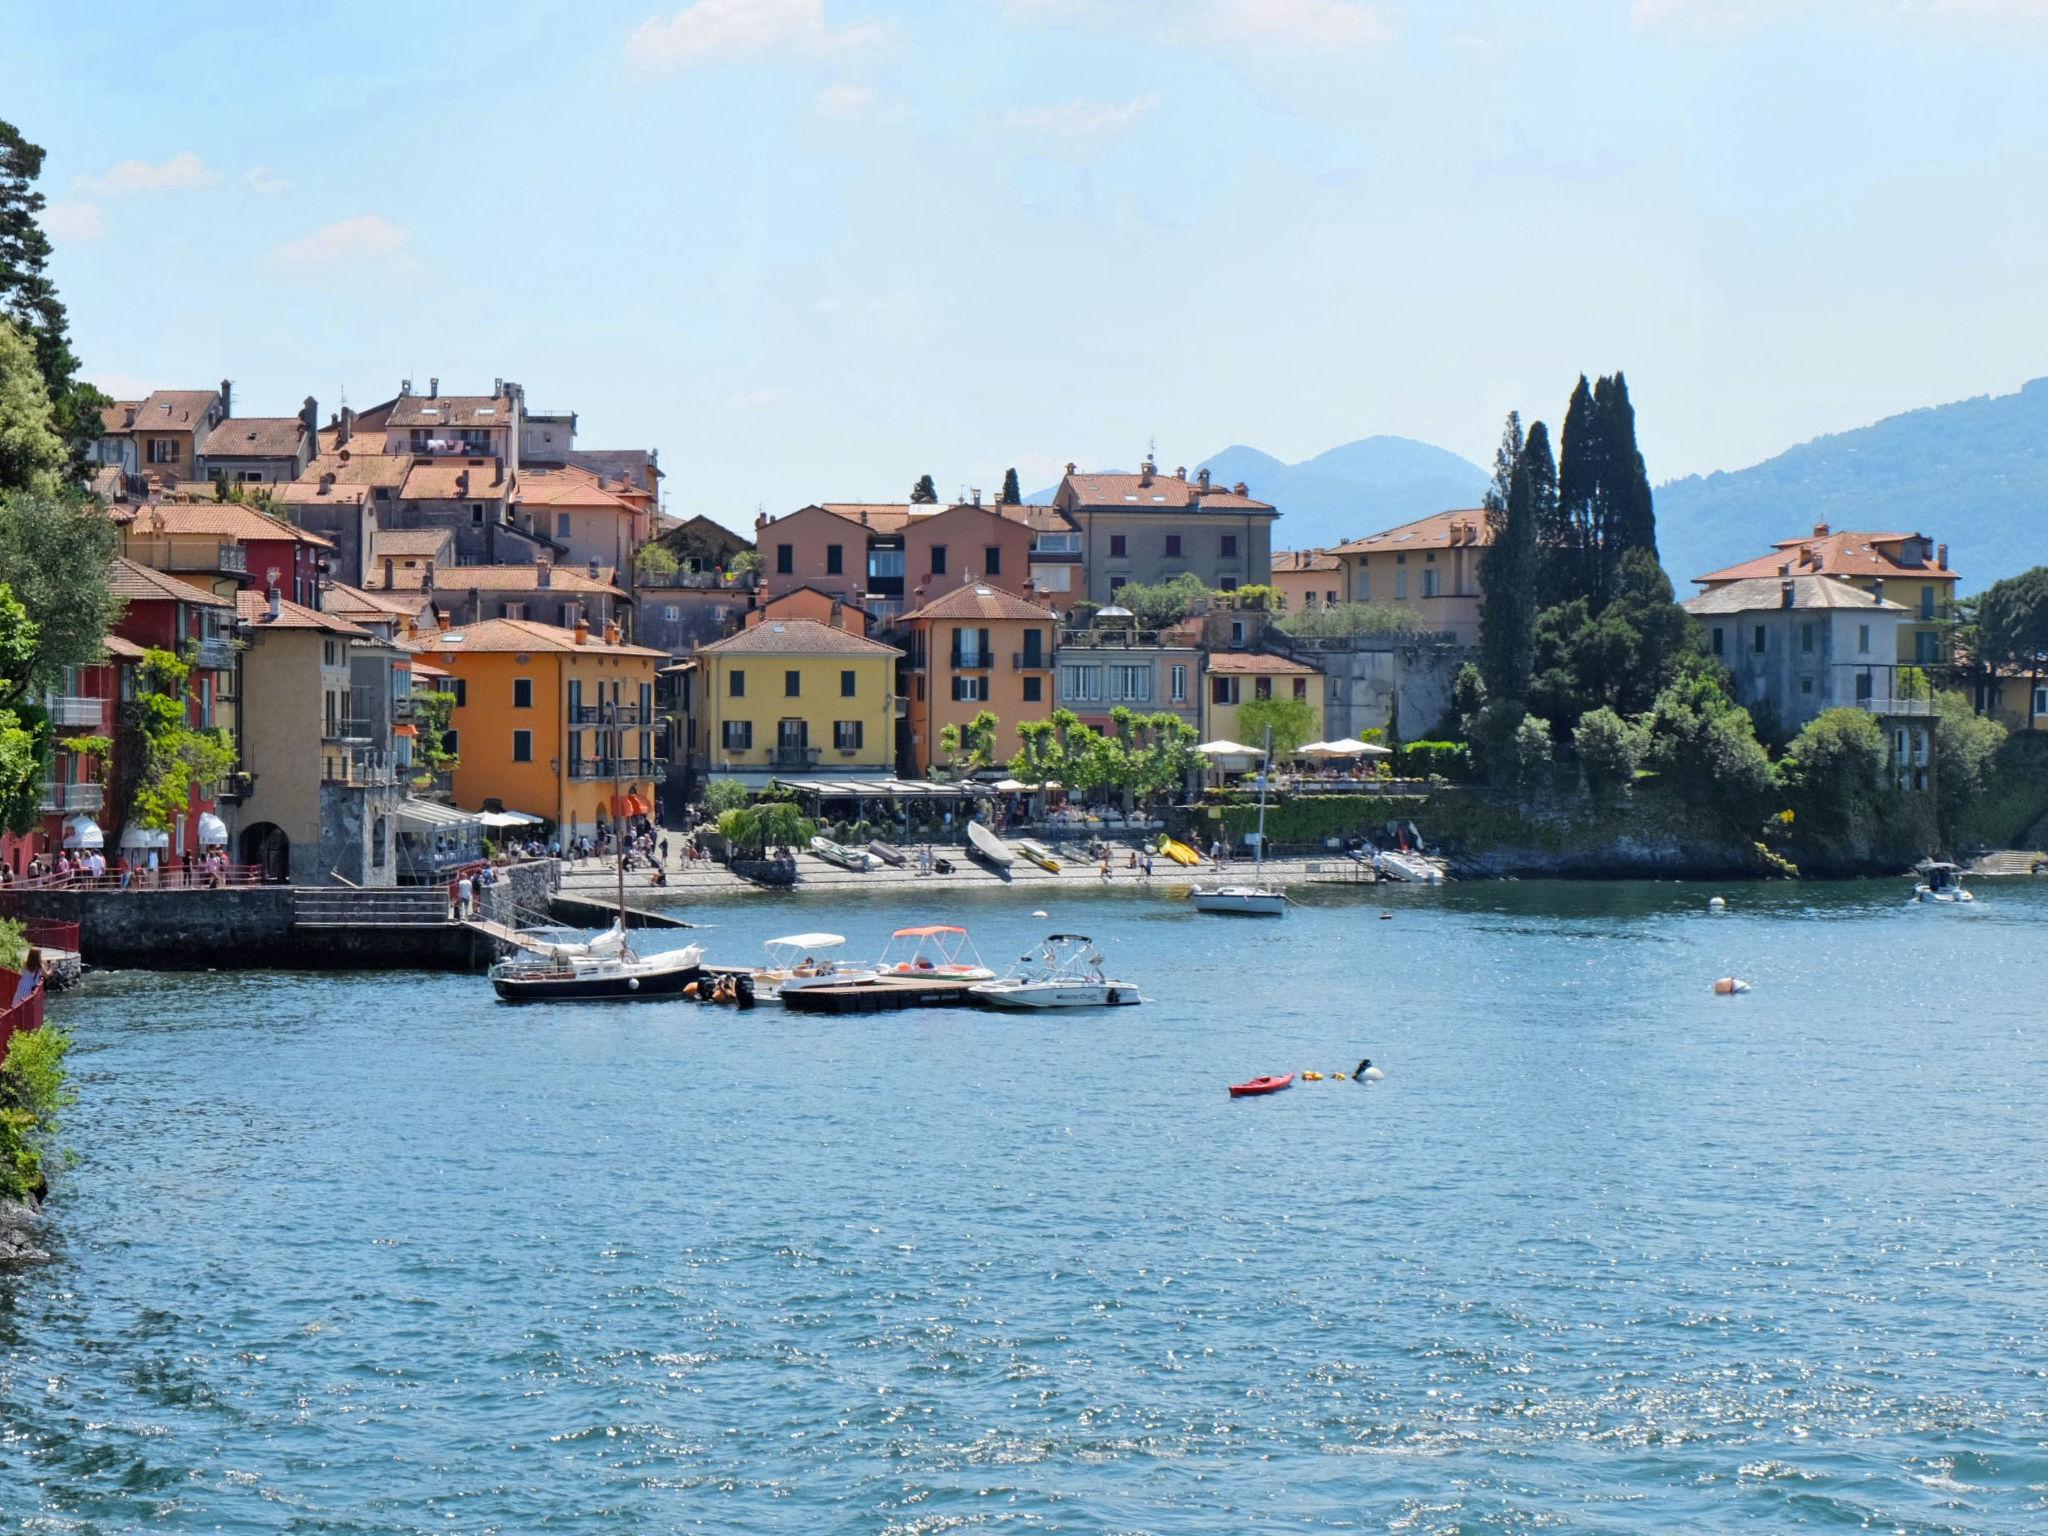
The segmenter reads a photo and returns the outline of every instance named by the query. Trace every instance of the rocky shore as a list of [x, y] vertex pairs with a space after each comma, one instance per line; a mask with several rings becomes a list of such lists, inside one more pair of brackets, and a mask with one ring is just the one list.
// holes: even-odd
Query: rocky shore
[[41, 1209], [33, 1202], [0, 1198], [0, 1266], [47, 1262], [51, 1255], [37, 1243], [37, 1231], [42, 1219]]

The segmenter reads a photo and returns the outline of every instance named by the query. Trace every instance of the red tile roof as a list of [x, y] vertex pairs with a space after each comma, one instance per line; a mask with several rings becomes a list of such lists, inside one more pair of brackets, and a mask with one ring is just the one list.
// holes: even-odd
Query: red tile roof
[[277, 518], [270, 517], [249, 506], [231, 502], [184, 502], [164, 501], [139, 508], [130, 530], [141, 535], [159, 532], [169, 535], [210, 534], [225, 536], [241, 543], [268, 541], [290, 541], [330, 549], [335, 546], [328, 540]]
[[1334, 572], [1342, 569], [1341, 562], [1332, 554], [1325, 550], [1316, 549], [1304, 551], [1273, 551], [1271, 558], [1271, 569], [1274, 574], [1309, 572]]
[[393, 403], [384, 423], [389, 428], [509, 428], [514, 420], [510, 398], [503, 396], [408, 395], [400, 395]]
[[734, 655], [800, 655], [823, 654], [901, 656], [900, 650], [811, 619], [766, 620], [718, 641], [699, 647], [699, 654]]
[[136, 429], [180, 430], [193, 431], [203, 420], [206, 412], [220, 399], [216, 390], [181, 391], [177, 390], [159, 390], [149, 395], [140, 405], [134, 423]]
[[400, 495], [405, 500], [501, 500], [510, 493], [513, 483], [499, 459], [487, 456], [465, 456], [449, 459], [423, 459], [415, 461], [406, 477]]
[[[1841, 577], [1881, 577], [1942, 582], [1960, 579], [1941, 562], [1934, 544], [1918, 533], [1831, 531], [1824, 524], [1807, 537], [1776, 541], [1776, 554], [1763, 556], [1693, 578], [1700, 583], [1718, 583], [1756, 577], [1776, 577], [1786, 575], [1829, 575]], [[1927, 550], [1922, 564], [1908, 564], [1901, 558], [1910, 540]]]
[[965, 583], [902, 616], [901, 623], [949, 619], [972, 620], [1057, 622], [1058, 614], [1020, 596], [983, 582]]
[[1447, 548], [1463, 545], [1484, 546], [1491, 543], [1492, 535], [1485, 509], [1460, 509], [1437, 514], [1340, 544], [1331, 553], [1339, 556], [1420, 549]]
[[315, 484], [326, 475], [333, 475], [337, 484], [362, 485], [395, 489], [403, 485], [414, 463], [413, 455], [406, 454], [386, 454], [381, 451], [381, 440], [373, 439], [373, 451], [361, 451], [356, 445], [362, 439], [354, 439], [349, 447], [324, 451], [310, 461], [299, 482]]
[[245, 590], [238, 593], [236, 606], [241, 620], [254, 629], [295, 629], [319, 631], [351, 638], [369, 639], [378, 638], [369, 631], [336, 616], [280, 598], [278, 616], [271, 619], [267, 592]]
[[460, 654], [466, 652], [494, 652], [541, 651], [668, 659], [666, 652], [627, 644], [605, 644], [602, 628], [593, 625], [583, 643], [578, 644], [575, 630], [530, 620], [494, 619], [420, 634], [405, 644], [413, 652], [429, 654]]
[[156, 571], [122, 556], [116, 560], [109, 579], [110, 590], [116, 595], [130, 601], [158, 601], [173, 600], [208, 607], [228, 608], [234, 606], [230, 601], [209, 591]]
[[1200, 481], [1154, 472], [1148, 476], [1137, 473], [1073, 473], [1066, 476], [1060, 490], [1071, 495], [1082, 510], [1175, 510], [1268, 512], [1277, 510], [1270, 504], [1217, 483], [1204, 490]]
[[202, 452], [210, 457], [294, 458], [305, 444], [307, 435], [304, 422], [298, 417], [281, 418], [231, 418], [223, 420], [208, 435]]
[[517, 500], [521, 505], [602, 510], [629, 512], [634, 510], [632, 503], [603, 488], [595, 474], [576, 467], [523, 469], [519, 478]]
[[1316, 675], [1319, 669], [1307, 664], [1276, 655], [1248, 652], [1216, 652], [1209, 657], [1207, 667], [1208, 672], [1231, 674], [1299, 675]]

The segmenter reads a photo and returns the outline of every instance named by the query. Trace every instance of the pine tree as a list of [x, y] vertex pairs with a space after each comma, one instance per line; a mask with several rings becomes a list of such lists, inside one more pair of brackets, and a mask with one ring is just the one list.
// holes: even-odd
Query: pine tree
[[919, 478], [911, 493], [910, 500], [912, 504], [932, 505], [937, 503], [938, 498], [935, 484], [932, 476], [927, 472]]
[[101, 408], [113, 402], [92, 386], [74, 382], [77, 361], [69, 346], [67, 314], [45, 270], [52, 250], [38, 219], [47, 202], [34, 185], [42, 170], [46, 151], [29, 141], [11, 124], [0, 120], [0, 315], [14, 323], [33, 348], [57, 429], [82, 475], [85, 447], [102, 435]]
[[1020, 484], [1016, 468], [1010, 467], [1005, 473], [999, 504], [1006, 505], [1021, 505], [1022, 501]]

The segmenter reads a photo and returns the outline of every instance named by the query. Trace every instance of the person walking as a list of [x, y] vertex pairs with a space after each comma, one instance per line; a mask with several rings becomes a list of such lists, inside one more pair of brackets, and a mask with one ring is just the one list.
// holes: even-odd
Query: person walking
[[466, 919], [471, 915], [474, 897], [474, 886], [469, 875], [465, 873], [458, 879], [456, 891], [456, 916], [458, 920]]

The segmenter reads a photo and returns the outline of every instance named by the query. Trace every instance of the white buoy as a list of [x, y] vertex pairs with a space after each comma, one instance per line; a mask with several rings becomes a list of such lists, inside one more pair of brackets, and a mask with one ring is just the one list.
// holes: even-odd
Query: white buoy
[[1362, 1076], [1362, 1080], [1370, 1082], [1376, 1082], [1384, 1080], [1385, 1074], [1378, 1066], [1367, 1067]]
[[1750, 982], [1734, 977], [1724, 977], [1716, 980], [1713, 985], [1713, 991], [1718, 995], [1736, 995], [1749, 993], [1752, 989]]
[[1727, 910], [1727, 904], [1724, 898], [1715, 895], [1708, 903], [1708, 911], [1713, 912], [1721, 912]]
[[1031, 915], [1035, 918], [1048, 918], [1049, 912], [1042, 910], [1036, 910]]

